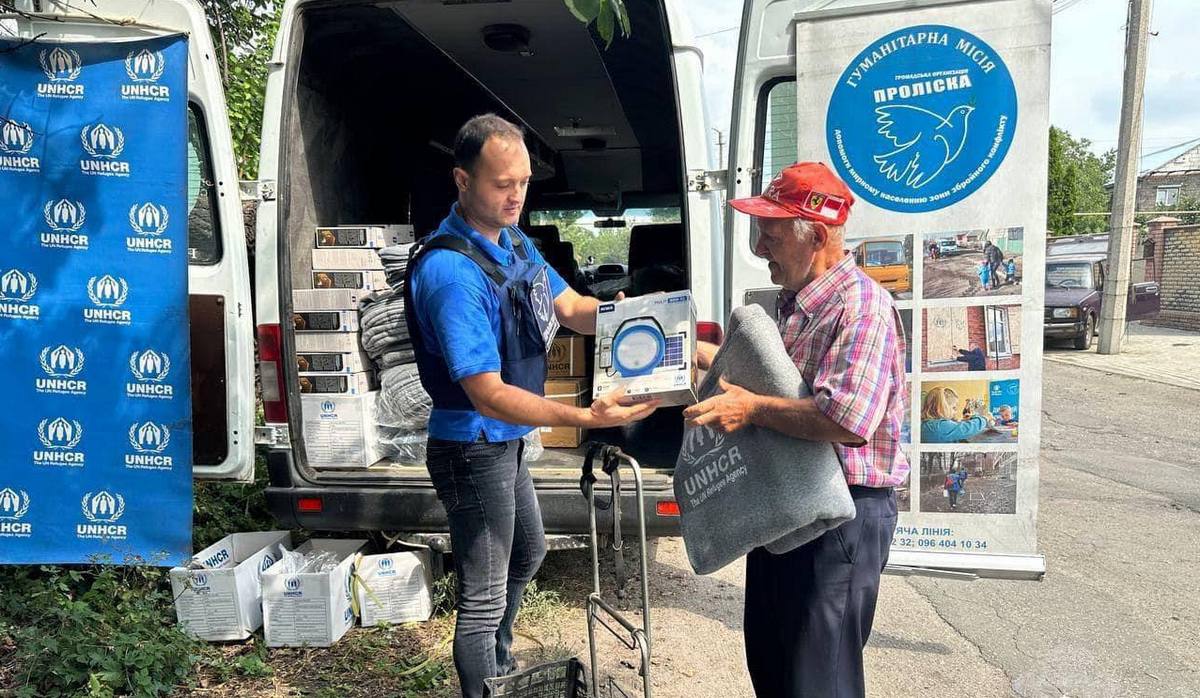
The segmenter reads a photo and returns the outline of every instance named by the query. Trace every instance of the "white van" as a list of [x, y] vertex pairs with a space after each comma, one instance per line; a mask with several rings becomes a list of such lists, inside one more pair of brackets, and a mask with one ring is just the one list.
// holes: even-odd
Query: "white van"
[[[119, 39], [178, 31], [190, 33], [190, 135], [197, 157], [191, 168], [202, 184], [189, 219], [195, 469], [197, 478], [251, 479], [255, 444], [266, 446], [271, 510], [285, 527], [440, 535], [447, 523], [423, 463], [387, 462], [368, 469], [314, 469], [307, 464], [294, 336], [290, 324], [292, 289], [311, 287], [310, 248], [316, 225], [411, 222], [420, 236], [433, 230], [456, 198], [450, 175], [454, 132], [470, 116], [491, 110], [526, 127], [534, 171], [526, 211], [528, 233], [557, 237], [547, 226], [557, 211], [586, 211], [607, 219], [640, 209], [670, 210], [676, 222], [632, 226], [626, 265], [602, 265], [634, 279], [641, 269], [663, 264], [683, 269], [678, 284], [694, 292], [701, 340], [718, 341], [731, 308], [750, 303], [772, 304], [774, 293], [766, 263], [752, 254], [748, 216], [722, 216], [723, 199], [758, 194], [769, 175], [797, 159], [796, 18], [809, 11], [855, 13], [900, 6], [888, 0], [744, 0], [733, 96], [729, 167], [716, 173], [702, 86], [703, 56], [692, 40], [683, 0], [642, 0], [626, 3], [633, 33], [608, 47], [558, 0], [286, 0], [270, 68], [263, 121], [252, 297], [232, 143], [214, 48], [196, 0], [15, 0], [23, 15], [9, 15], [21, 36], [74, 40]], [[671, 478], [683, 430], [679, 409], [666, 409], [633, 428], [593, 432], [591, 438], [617, 444], [640, 459], [646, 475], [648, 533], [668, 536], [678, 530]], [[586, 533], [585, 504], [578, 487], [583, 448], [550, 450], [531, 467], [548, 534]], [[254, 339], [257, 335], [266, 425], [255, 428]], [[987, 570], [975, 554], [969, 562], [943, 566]], [[913, 0], [912, 7], [949, 5], [955, 0]], [[634, 523], [632, 495], [624, 513]]]

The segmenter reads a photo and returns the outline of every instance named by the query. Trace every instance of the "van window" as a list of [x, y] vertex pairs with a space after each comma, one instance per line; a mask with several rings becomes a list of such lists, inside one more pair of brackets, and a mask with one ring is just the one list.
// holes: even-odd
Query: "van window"
[[797, 161], [798, 149], [796, 86], [794, 78], [784, 78], [768, 83], [762, 91], [758, 108], [758, 129], [762, 136], [757, 141], [759, 145], [756, 161], [760, 163], [753, 185], [753, 192], [762, 192], [764, 182], [768, 182], [785, 167]]
[[541, 230], [548, 230], [552, 226], [557, 228], [557, 240], [570, 244], [574, 259], [580, 267], [592, 267], [606, 264], [627, 266], [629, 262], [631, 231], [635, 225], [681, 222], [681, 210], [673, 208], [628, 209], [619, 217], [596, 216], [593, 212], [582, 210], [552, 210], [531, 212], [529, 216], [531, 225], [526, 231], [536, 242], [542, 235]]
[[206, 124], [199, 106], [190, 102], [188, 106], [187, 181], [188, 219], [188, 243], [189, 265], [213, 265], [221, 260], [221, 236], [216, 189]]

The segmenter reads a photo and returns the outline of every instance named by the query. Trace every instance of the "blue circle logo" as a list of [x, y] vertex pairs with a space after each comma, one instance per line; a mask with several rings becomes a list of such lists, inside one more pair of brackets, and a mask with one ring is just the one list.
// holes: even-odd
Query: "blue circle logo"
[[1011, 75], [998, 53], [976, 36], [951, 26], [921, 25], [898, 30], [870, 44], [846, 68], [834, 90], [827, 112], [827, 144], [837, 171], [858, 196], [886, 210], [914, 213], [938, 210], [965, 199], [985, 183], [1001, 164], [1011, 144], [1017, 121], [1017, 98]]

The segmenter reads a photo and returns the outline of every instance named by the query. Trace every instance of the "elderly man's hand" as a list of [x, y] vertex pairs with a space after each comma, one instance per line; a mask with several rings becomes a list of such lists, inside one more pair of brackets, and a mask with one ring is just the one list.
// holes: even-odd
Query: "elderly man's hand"
[[695, 364], [701, 370], [706, 371], [710, 369], [715, 356], [719, 349], [718, 345], [703, 341], [697, 341], [696, 345]]
[[759, 396], [741, 387], [727, 381], [722, 377], [718, 381], [724, 392], [688, 408], [683, 413], [688, 426], [709, 426], [719, 431], [728, 433], [736, 431], [750, 424], [753, 413], [757, 406]]

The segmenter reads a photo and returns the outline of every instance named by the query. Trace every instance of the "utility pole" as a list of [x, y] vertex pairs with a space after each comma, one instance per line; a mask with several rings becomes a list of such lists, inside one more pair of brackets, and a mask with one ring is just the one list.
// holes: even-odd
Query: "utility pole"
[[1116, 354], [1121, 352], [1126, 328], [1126, 316], [1135, 216], [1135, 205], [1143, 113], [1144, 87], [1152, 0], [1130, 0], [1126, 30], [1124, 82], [1108, 252], [1108, 268], [1103, 291], [1098, 351], [1102, 354]]

